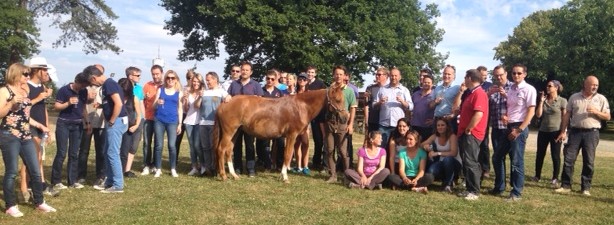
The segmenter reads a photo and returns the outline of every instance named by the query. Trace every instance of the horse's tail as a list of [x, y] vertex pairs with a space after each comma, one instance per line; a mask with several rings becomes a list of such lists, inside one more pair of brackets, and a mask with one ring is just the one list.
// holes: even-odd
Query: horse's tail
[[[221, 135], [221, 123], [219, 118], [220, 117], [216, 115], [214, 120], [213, 135], [213, 150], [217, 160], [224, 160], [224, 156], [220, 151]], [[217, 168], [218, 172], [223, 171], [224, 167], [221, 168]], [[215, 162], [213, 163], [217, 163], [219, 162]], [[219, 163], [218, 166], [219, 167]]]

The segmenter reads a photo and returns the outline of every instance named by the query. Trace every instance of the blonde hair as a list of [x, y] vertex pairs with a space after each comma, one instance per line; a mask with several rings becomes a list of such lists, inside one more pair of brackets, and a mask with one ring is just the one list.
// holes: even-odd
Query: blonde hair
[[173, 74], [175, 76], [176, 80], [174, 87], [175, 91], [181, 91], [182, 89], [180, 81], [180, 79], [175, 71], [171, 70], [169, 70], [165, 73], [164, 77], [165, 83], [167, 79], [167, 76], [168, 78], [169, 74]]
[[32, 73], [31, 72], [30, 68], [20, 63], [13, 63], [8, 69], [6, 75], [5, 80], [7, 84], [14, 85], [18, 83], [22, 77], [26, 74], [30, 75]]
[[204, 89], [204, 84], [205, 82], [202, 75], [199, 73], [194, 73], [194, 74], [191, 81], [190, 79], [188, 86], [189, 87], [191, 91], [196, 91], [192, 86], [193, 85], [192, 80], [194, 79], [198, 79], [198, 80], [200, 84], [199, 90], [198, 88], [197, 91], [201, 91]]

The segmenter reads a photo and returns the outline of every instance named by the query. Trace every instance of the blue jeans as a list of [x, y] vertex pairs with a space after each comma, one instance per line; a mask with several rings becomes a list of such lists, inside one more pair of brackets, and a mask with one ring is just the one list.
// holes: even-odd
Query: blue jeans
[[434, 162], [428, 169], [428, 173], [430, 173], [436, 178], [441, 178], [443, 186], [452, 186], [453, 180], [455, 175], [459, 173], [461, 169], [461, 164], [454, 158], [456, 157], [443, 157], [443, 159], [439, 161]]
[[[506, 186], [505, 177], [506, 172], [505, 159], [506, 155], [509, 155], [511, 163], [510, 182], [512, 188], [511, 195], [517, 196], [521, 196], [522, 190], [524, 186], [524, 155], [527, 136], [528, 138], [528, 128], [525, 128], [515, 140], [510, 141], [507, 137], [509, 133], [509, 129], [503, 133], [497, 134], [498, 148], [493, 152], [492, 161], [495, 172], [495, 178], [494, 191], [499, 192], [503, 192]], [[497, 137], [493, 132], [493, 138]]]
[[57, 150], [56, 155], [53, 161], [51, 175], [51, 184], [53, 185], [61, 183], [62, 173], [62, 168], [68, 149], [67, 178], [67, 182], [69, 186], [77, 182], [78, 174], [79, 151], [83, 126], [81, 122], [68, 122], [58, 118], [56, 128], [56, 142]]
[[563, 172], [561, 176], [561, 187], [567, 188], [571, 189], [572, 179], [574, 171], [574, 165], [581, 147], [583, 165], [581, 173], [581, 190], [590, 190], [594, 171], [594, 163], [596, 147], [599, 145], [599, 129], [582, 129], [570, 128], [568, 141], [563, 150], [564, 158], [564, 163]]
[[177, 161], [176, 148], [175, 143], [176, 145], [177, 132], [176, 132], [178, 124], [176, 123], [165, 123], [155, 119], [154, 127], [155, 135], [154, 156], [155, 154], [155, 165], [157, 169], [161, 168], [162, 160], [161, 162], [162, 154], [162, 149], [164, 138], [164, 132], [166, 132], [168, 139], [168, 143], [170, 168], [175, 170]]
[[193, 167], [197, 166], [198, 165], [204, 166], [205, 163], [204, 160], [203, 150], [200, 145], [200, 135], [199, 131], [201, 126], [199, 125], [190, 125], [186, 124], [185, 126], [186, 130], [186, 133], [188, 137], [190, 152], [191, 162]]
[[3, 193], [6, 209], [16, 205], [16, 198], [14, 190], [15, 183], [15, 179], [18, 173], [18, 157], [20, 155], [27, 168], [35, 168], [27, 170], [30, 177], [30, 181], [29, 185], [32, 189], [33, 193], [34, 204], [37, 206], [44, 202], [42, 192], [42, 185], [37, 152], [32, 139], [26, 140], [22, 140], [16, 137], [6, 130], [0, 130], [0, 149], [2, 153], [2, 157], [4, 162], [5, 172], [3, 182]]
[[156, 137], [154, 135], [154, 127], [155, 121], [153, 120], [144, 120], [143, 131], [142, 130], [143, 136], [143, 161], [144, 167], [152, 167], [155, 165], [153, 152], [152, 151], [152, 136], [153, 138], [153, 142], [155, 146], [156, 141]]
[[216, 153], [213, 147], [213, 133], [214, 125], [200, 125], [199, 132], [201, 143], [201, 148], [203, 152], [203, 156], [204, 164], [202, 164], [207, 170], [212, 171], [217, 171]]
[[86, 130], [83, 130], [82, 133], [81, 145], [79, 153], [78, 171], [78, 179], [86, 179], [87, 175], [87, 165], [89, 157], [89, 154], [92, 137], [93, 137], [95, 144], [95, 163], [96, 161], [95, 169], [96, 179], [104, 179], [105, 175], [105, 166], [104, 164], [105, 158], [103, 154], [103, 149], [105, 140], [102, 135], [103, 135], [104, 128], [93, 128], [92, 133], [88, 134]]
[[120, 116], [115, 121], [113, 127], [108, 127], [108, 122], [103, 135], [106, 139], [104, 146], [105, 164], [106, 178], [105, 187], [110, 187], [112, 186], [116, 188], [123, 189], [123, 170], [120, 157], [120, 147], [122, 139], [123, 134], [127, 131], [127, 124], [124, 124]]
[[388, 149], [388, 144], [391, 133], [397, 128], [395, 127], [391, 127], [381, 126], [381, 124], [379, 130], [382, 136], [382, 145], [381, 147], [385, 148], [387, 151]]

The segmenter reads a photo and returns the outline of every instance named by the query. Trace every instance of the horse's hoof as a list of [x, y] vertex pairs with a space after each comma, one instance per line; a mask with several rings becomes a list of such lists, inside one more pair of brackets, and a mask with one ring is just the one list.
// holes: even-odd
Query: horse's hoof
[[284, 184], [290, 184], [290, 182], [287, 178], [286, 180], [283, 180]]
[[240, 180], [240, 177], [237, 175], [233, 175], [233, 179], [236, 180]]

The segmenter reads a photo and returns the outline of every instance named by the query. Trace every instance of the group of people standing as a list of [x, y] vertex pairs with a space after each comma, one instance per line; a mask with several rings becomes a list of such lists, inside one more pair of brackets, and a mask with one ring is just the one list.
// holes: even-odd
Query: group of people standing
[[[344, 99], [343, 109], [323, 110], [311, 123], [309, 129], [299, 136], [295, 146], [296, 167], [291, 171], [309, 175], [309, 137], [313, 137], [315, 146], [311, 165], [317, 169], [327, 168], [330, 176], [326, 182], [337, 183], [337, 169], [345, 172], [344, 184], [352, 188], [381, 188], [386, 179], [395, 188], [409, 188], [417, 192], [427, 193], [429, 185], [436, 179], [441, 179], [445, 192], [451, 192], [456, 180], [463, 175], [467, 191], [460, 194], [467, 200], [478, 200], [480, 193], [481, 179], [489, 176], [491, 158], [495, 174], [495, 183], [489, 194], [500, 195], [506, 190], [505, 159], [509, 155], [511, 163], [510, 181], [512, 189], [507, 200], [520, 201], [524, 182], [524, 154], [529, 125], [534, 115], [541, 119], [534, 181], [539, 181], [547, 145], [551, 145], [554, 168], [551, 182], [561, 194], [570, 192], [574, 164], [580, 147], [583, 155], [582, 194], [590, 195], [595, 151], [599, 138], [600, 121], [611, 119], [607, 98], [597, 93], [598, 81], [594, 75], [586, 77], [582, 91], [571, 96], [568, 101], [559, 95], [563, 87], [558, 80], [549, 81], [538, 102], [536, 89], [525, 81], [528, 68], [518, 63], [512, 67], [511, 82], [504, 67], [499, 65], [492, 70], [493, 83], [486, 81], [488, 73], [485, 67], [467, 70], [462, 85], [453, 85], [457, 69], [449, 64], [443, 69], [441, 85], [436, 86], [432, 72], [427, 69], [420, 70], [420, 85], [411, 91], [400, 83], [402, 73], [397, 67], [376, 69], [376, 83], [366, 89], [365, 127], [368, 132], [364, 142], [357, 151], [357, 165], [352, 168], [353, 157], [352, 136], [358, 96], [357, 87], [351, 84], [348, 70], [343, 66], [333, 67], [333, 85], [341, 87]], [[0, 142], [5, 168], [3, 187], [7, 214], [16, 217], [24, 216], [17, 207], [14, 184], [18, 169], [18, 155], [23, 159], [20, 188], [23, 200], [31, 200], [43, 213], [57, 211], [43, 201], [43, 193], [56, 196], [59, 190], [68, 188], [83, 189], [87, 176], [87, 165], [92, 136], [95, 144], [96, 159], [94, 188], [104, 193], [120, 193], [124, 191], [124, 177], [137, 177], [131, 169], [134, 157], [142, 139], [143, 168], [140, 175], [162, 176], [162, 151], [166, 133], [171, 177], [178, 177], [177, 160], [183, 133], [187, 134], [192, 168], [188, 175], [212, 175], [216, 173], [212, 136], [216, 109], [236, 95], [255, 95], [273, 99], [328, 87], [316, 77], [317, 69], [311, 66], [298, 76], [273, 69], [266, 72], [264, 87], [252, 78], [252, 64], [245, 62], [231, 67], [230, 79], [222, 83], [216, 72], [209, 72], [204, 76], [193, 71], [186, 73], [187, 85], [182, 87], [178, 73], [155, 65], [150, 68], [152, 81], [140, 86], [141, 69], [129, 66], [125, 71], [126, 77], [116, 81], [106, 76], [103, 65], [91, 65], [75, 76], [74, 81], [60, 88], [52, 109], [59, 111], [55, 135], [57, 151], [52, 164], [51, 184], [46, 184], [42, 165], [45, 142], [48, 136], [48, 113], [44, 102], [52, 93], [44, 84], [50, 81], [45, 58], [33, 57], [28, 65], [17, 63], [10, 66], [6, 74], [6, 86], [0, 88]], [[283, 149], [284, 139], [258, 140], [240, 130], [235, 141], [233, 162], [239, 172], [255, 176], [257, 164], [273, 170], [281, 165], [282, 154], [274, 154], [273, 148]], [[562, 177], [559, 182], [561, 144], [568, 135], [570, 139], [565, 146]], [[62, 184], [62, 170], [67, 155], [67, 185]], [[494, 153], [490, 156], [488, 144], [489, 134]], [[243, 148], [246, 161], [243, 165]]]
[[[388, 168], [376, 171], [387, 175], [392, 187], [409, 188], [415, 191], [426, 193], [434, 179], [441, 179], [444, 192], [451, 192], [456, 180], [464, 176], [466, 191], [458, 194], [468, 200], [476, 200], [480, 197], [481, 180], [490, 176], [490, 161], [494, 169], [495, 183], [489, 194], [501, 196], [506, 189], [506, 155], [511, 159], [510, 183], [512, 188], [506, 201], [520, 201], [525, 179], [524, 154], [530, 125], [534, 115], [541, 119], [538, 137], [537, 152], [534, 181], [539, 181], [547, 147], [550, 143], [554, 168], [551, 183], [558, 193], [570, 192], [574, 163], [581, 147], [584, 163], [582, 174], [582, 193], [588, 196], [593, 173], [594, 157], [602, 121], [610, 119], [609, 105], [605, 97], [597, 93], [598, 81], [595, 76], [587, 76], [582, 91], [571, 96], [569, 102], [559, 95], [563, 88], [561, 82], [554, 80], [548, 81], [545, 92], [541, 92], [539, 102], [536, 89], [525, 81], [528, 69], [520, 63], [511, 67], [511, 81], [504, 66], [497, 66], [492, 71], [493, 83], [486, 81], [489, 72], [483, 66], [466, 71], [463, 84], [453, 85], [457, 69], [449, 64], [445, 66], [442, 73], [442, 83], [434, 87], [434, 77], [429, 69], [420, 70], [420, 86], [413, 89], [413, 94], [399, 84], [400, 72], [397, 68], [388, 69], [383, 67], [376, 70], [376, 82], [366, 89], [365, 117], [368, 143], [382, 142], [380, 145], [365, 144], [367, 149], [384, 148], [388, 154], [379, 164], [371, 164], [372, 168]], [[360, 179], [353, 179], [349, 187], [374, 187], [364, 180], [385, 175], [367, 174], [362, 171]], [[563, 151], [564, 158], [563, 171], [560, 181], [560, 148], [568, 135], [569, 139]], [[489, 152], [489, 140], [493, 147], [492, 158]], [[358, 177], [354, 174], [348, 173], [348, 177]], [[380, 184], [386, 179], [379, 179]], [[358, 170], [364, 170], [359, 165]]]

